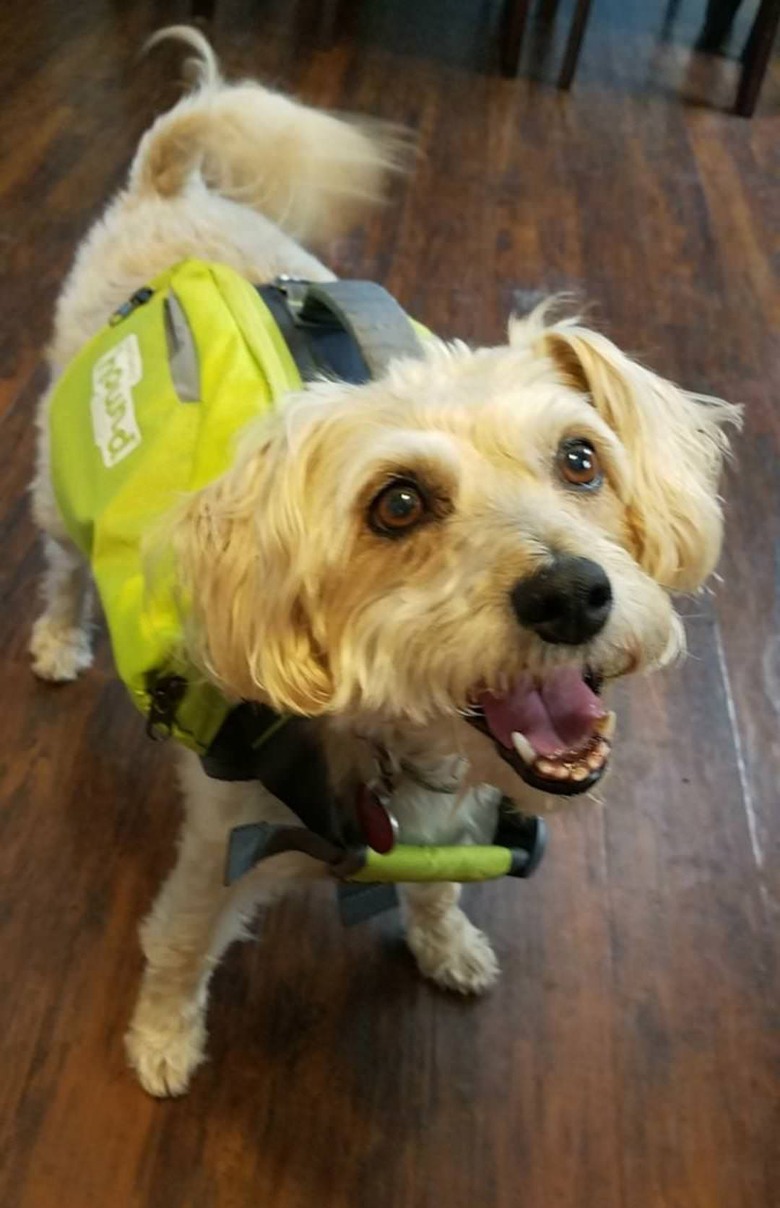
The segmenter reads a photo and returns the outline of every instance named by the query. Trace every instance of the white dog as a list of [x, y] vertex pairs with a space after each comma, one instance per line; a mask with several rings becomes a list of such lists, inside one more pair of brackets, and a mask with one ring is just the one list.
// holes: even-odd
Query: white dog
[[[168, 526], [182, 588], [192, 601], [186, 652], [230, 700], [258, 701], [318, 720], [337, 784], [370, 776], [374, 745], [380, 742], [395, 767], [393, 810], [406, 841], [433, 844], [489, 841], [500, 790], [518, 800], [591, 787], [606, 767], [614, 724], [597, 695], [602, 684], [626, 673], [663, 667], [682, 652], [685, 637], [668, 593], [699, 588], [715, 565], [722, 539], [717, 479], [736, 407], [683, 392], [626, 357], [608, 340], [571, 320], [552, 322], [544, 309], [510, 323], [508, 345], [476, 350], [431, 339], [422, 358], [397, 360], [383, 378], [358, 387], [325, 380], [288, 399], [247, 434], [230, 469], [176, 508]], [[256, 284], [281, 274], [322, 282], [333, 275], [297, 242], [320, 242], [351, 216], [356, 204], [376, 199], [397, 152], [387, 131], [316, 112], [253, 83], [224, 84], [209, 46], [193, 30], [173, 30], [200, 54], [199, 87], [155, 123], [140, 144], [126, 187], [83, 242], [58, 304], [50, 358], [53, 379], [137, 287], [190, 255], [228, 265]], [[182, 753], [186, 815], [176, 866], [141, 931], [148, 966], [128, 1039], [128, 1053], [144, 1087], [155, 1095], [182, 1093], [204, 1053], [207, 986], [216, 962], [265, 894], [323, 871], [305, 855], [278, 855], [226, 890], [221, 880], [229, 828], [260, 818], [296, 821], [260, 784], [209, 780], [194, 754]], [[31, 647], [34, 669], [45, 680], [68, 681], [90, 664], [90, 571], [66, 535], [49, 478], [48, 411], [43, 400], [33, 509], [46, 541], [45, 610], [35, 626]], [[408, 941], [422, 972], [450, 990], [479, 992], [495, 981], [498, 966], [487, 939], [461, 913], [455, 884], [422, 884], [404, 891]]]

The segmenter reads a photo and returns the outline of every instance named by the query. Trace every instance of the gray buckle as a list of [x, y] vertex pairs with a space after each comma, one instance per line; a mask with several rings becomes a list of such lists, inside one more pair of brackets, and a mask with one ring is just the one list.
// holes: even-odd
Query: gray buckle
[[289, 308], [294, 317], [298, 320], [305, 303], [309, 282], [283, 274], [275, 279], [274, 283], [285, 296]]

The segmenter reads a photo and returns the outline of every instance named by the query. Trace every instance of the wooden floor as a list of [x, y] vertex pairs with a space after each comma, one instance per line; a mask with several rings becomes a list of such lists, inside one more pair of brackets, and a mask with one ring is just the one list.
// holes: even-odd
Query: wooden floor
[[346, 35], [330, 50], [312, 48], [286, 3], [223, 0], [214, 29], [228, 68], [261, 75], [326, 106], [380, 114], [417, 127], [425, 156], [392, 205], [331, 252], [337, 270], [382, 279], [416, 315], [442, 333], [498, 342], [510, 307], [553, 289], [581, 290], [614, 337], [687, 386], [747, 403], [747, 428], [728, 482], [729, 540], [716, 593], [687, 604], [692, 657], [680, 671], [621, 690], [621, 744], [603, 808], [580, 802], [553, 817], [550, 857], [535, 881], [483, 887], [468, 894], [472, 914], [494, 936], [506, 973], [486, 1002], [454, 1002], [418, 980], [392, 917], [344, 933], [331, 906], [304, 897], [268, 915], [263, 945], [236, 947], [215, 979], [209, 1061], [182, 1102], [151, 1101], [125, 1069], [121, 1042], [140, 972], [135, 929], [171, 859], [178, 810], [170, 770], [113, 680], [104, 643], [96, 669], [75, 686], [56, 690], [33, 682], [25, 653], [40, 563], [24, 494], [32, 453], [32, 418], [53, 297], [81, 232], [119, 180], [140, 130], [174, 95], [176, 56], [162, 49], [147, 63], [133, 58], [143, 35], [186, 9], [148, 0], [27, 0], [0, 13], [0, 413], [2, 508], [0, 831], [0, 1203], [6, 1208], [441, 1208], [776, 1208], [780, 1201], [780, 328], [780, 71], [770, 71], [758, 115], [749, 123], [723, 113], [737, 80], [735, 63], [689, 56], [702, 6], [689, 0], [668, 40], [661, 41], [662, 5], [599, 0], [572, 96], [551, 89], [562, 31], [532, 28], [522, 79], [502, 82], [493, 71], [496, 7], [479, 0], [363, 0]]

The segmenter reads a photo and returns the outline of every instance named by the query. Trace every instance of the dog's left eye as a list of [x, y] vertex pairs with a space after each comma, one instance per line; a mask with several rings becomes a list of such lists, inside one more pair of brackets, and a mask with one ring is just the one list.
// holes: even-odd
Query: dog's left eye
[[380, 492], [371, 503], [369, 510], [369, 521], [374, 531], [390, 536], [396, 536], [417, 526], [428, 514], [427, 503], [418, 485], [411, 480], [396, 480]]
[[597, 454], [590, 442], [583, 438], [569, 438], [560, 444], [556, 457], [556, 465], [560, 476], [570, 486], [592, 490], [598, 488], [603, 480], [603, 474]]

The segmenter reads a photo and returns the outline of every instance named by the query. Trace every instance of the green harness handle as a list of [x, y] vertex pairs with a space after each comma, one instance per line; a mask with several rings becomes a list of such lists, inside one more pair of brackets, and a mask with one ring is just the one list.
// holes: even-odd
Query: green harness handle
[[[525, 867], [528, 861], [528, 853], [497, 845], [471, 846], [424, 846], [398, 845], [389, 853], [383, 855], [366, 848], [365, 864], [359, 869], [343, 878], [349, 881], [366, 883], [443, 882], [476, 882], [495, 879], [508, 875], [526, 876]], [[515, 863], [518, 870], [513, 873]]]
[[377, 853], [366, 846], [342, 847], [305, 827], [254, 823], [235, 828], [230, 832], [224, 883], [229, 886], [262, 861], [283, 852], [297, 851], [323, 862], [338, 881], [365, 884], [392, 884], [412, 882], [480, 882], [507, 876], [526, 878], [533, 873], [543, 856], [547, 838], [546, 826], [541, 818], [519, 814], [510, 824], [504, 819], [492, 845], [444, 845], [422, 846], [398, 844], [387, 854]]

